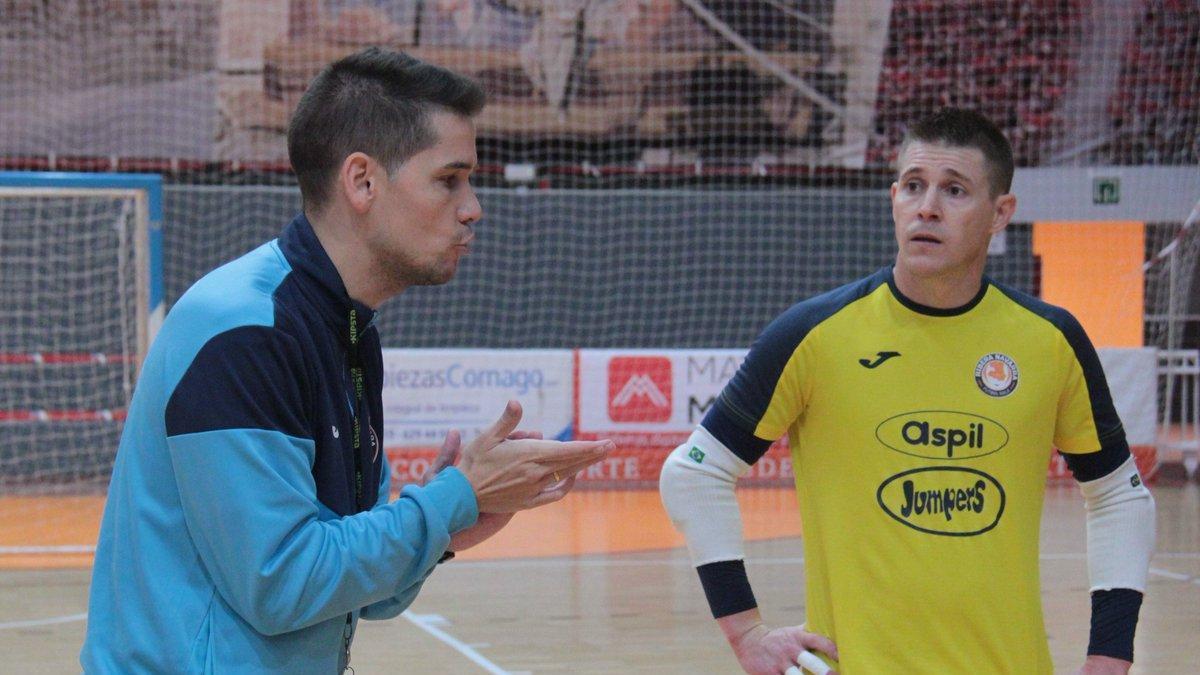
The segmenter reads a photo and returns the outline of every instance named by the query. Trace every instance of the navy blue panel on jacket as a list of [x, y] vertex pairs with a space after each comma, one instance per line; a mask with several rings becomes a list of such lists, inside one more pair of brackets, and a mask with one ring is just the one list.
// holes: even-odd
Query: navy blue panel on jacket
[[[381, 401], [382, 368], [377, 330], [370, 324], [375, 312], [349, 297], [341, 279], [306, 219], [301, 215], [283, 231], [278, 244], [292, 269], [273, 293], [274, 326], [241, 326], [212, 337], [199, 351], [172, 394], [167, 409], [167, 435], [243, 428], [273, 430], [316, 442], [313, 472], [319, 501], [337, 515], [350, 515], [370, 508], [377, 500], [383, 456], [380, 440], [383, 436]], [[350, 371], [350, 317], [353, 309], [360, 338], [358, 349], [364, 360], [364, 402], [357, 406]], [[362, 480], [356, 481], [357, 466], [352, 445], [355, 413], [364, 432], [360, 442]], [[314, 331], [313, 322], [327, 329]], [[359, 481], [362, 493], [354, 494]]]
[[222, 333], [209, 340], [195, 357], [174, 391], [166, 410], [166, 425], [168, 436], [226, 429], [253, 429], [274, 430], [299, 438], [309, 438], [311, 434], [305, 422], [311, 415], [312, 388], [299, 386], [313, 379], [306, 372], [292, 372], [304, 366], [303, 356], [295, 340], [266, 326], [243, 326]]

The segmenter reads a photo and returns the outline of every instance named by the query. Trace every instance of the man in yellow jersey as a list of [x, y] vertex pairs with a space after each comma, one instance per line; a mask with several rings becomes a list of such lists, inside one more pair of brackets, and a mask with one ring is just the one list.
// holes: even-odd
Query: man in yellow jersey
[[[1095, 350], [1078, 322], [1067, 312], [983, 276], [989, 239], [1008, 225], [1016, 206], [1011, 147], [994, 124], [973, 111], [945, 109], [911, 127], [901, 148], [891, 195], [898, 253], [894, 266], [794, 306], [768, 325], [693, 436], [669, 456], [660, 479], [664, 505], [687, 541], [711, 609], [743, 668], [753, 674], [784, 674], [803, 650], [817, 652], [843, 675], [891, 673], [1052, 673], [1040, 601], [1038, 544], [1045, 476], [1052, 446], [1062, 451], [1087, 501], [1088, 558], [1092, 606], [1091, 638], [1081, 673], [1127, 673], [1133, 659], [1133, 638], [1154, 542], [1154, 504], [1133, 462]], [[804, 533], [807, 624], [773, 629], [763, 624], [744, 568], [740, 513], [733, 495], [734, 483], [785, 432], [789, 435]]]

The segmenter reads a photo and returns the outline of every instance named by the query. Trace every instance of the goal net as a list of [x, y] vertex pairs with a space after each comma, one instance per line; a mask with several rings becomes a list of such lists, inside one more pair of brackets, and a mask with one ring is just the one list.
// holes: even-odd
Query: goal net
[[151, 176], [128, 177], [0, 172], [0, 273], [5, 291], [0, 301], [0, 495], [55, 492], [93, 492], [107, 484], [120, 432], [150, 330], [150, 196], [139, 184], [157, 185]]

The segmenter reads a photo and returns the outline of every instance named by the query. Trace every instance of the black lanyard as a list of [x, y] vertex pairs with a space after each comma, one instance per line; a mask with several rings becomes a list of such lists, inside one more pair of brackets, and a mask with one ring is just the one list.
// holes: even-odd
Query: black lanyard
[[363, 405], [364, 389], [364, 368], [360, 352], [356, 310], [352, 308], [349, 314], [350, 331], [349, 329], [350, 348], [348, 354], [352, 384], [354, 391], [354, 403], [352, 407], [353, 426], [352, 439], [355, 467], [354, 489], [356, 509], [363, 510], [362, 502], [364, 490], [363, 464], [361, 451], [362, 437], [359, 412]]

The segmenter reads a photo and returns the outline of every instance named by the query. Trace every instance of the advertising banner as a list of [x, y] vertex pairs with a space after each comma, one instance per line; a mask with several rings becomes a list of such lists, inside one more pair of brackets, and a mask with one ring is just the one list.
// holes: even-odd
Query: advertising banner
[[1131, 446], [1148, 446], [1156, 443], [1158, 399], [1157, 349], [1151, 348], [1101, 348], [1097, 350], [1109, 386], [1116, 410], [1122, 421], [1128, 441]]
[[459, 429], [465, 445], [497, 419], [509, 398], [521, 402], [524, 413], [519, 429], [540, 431], [548, 438], [566, 439], [571, 437], [574, 384], [572, 374], [572, 352], [568, 350], [389, 349], [383, 352], [384, 367], [383, 398], [384, 418], [384, 443], [393, 467], [393, 479], [404, 483], [421, 475], [450, 429]]
[[[686, 439], [701, 421], [726, 383], [736, 372], [746, 354], [746, 349], [682, 349], [678, 350], [579, 350], [578, 387], [579, 401], [577, 436], [581, 438], [612, 438], [618, 446], [606, 466], [598, 465], [584, 475], [584, 481], [656, 482], [665, 454]], [[743, 482], [788, 482], [792, 479], [791, 461], [784, 443], [777, 443], [753, 467]]]

